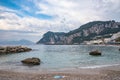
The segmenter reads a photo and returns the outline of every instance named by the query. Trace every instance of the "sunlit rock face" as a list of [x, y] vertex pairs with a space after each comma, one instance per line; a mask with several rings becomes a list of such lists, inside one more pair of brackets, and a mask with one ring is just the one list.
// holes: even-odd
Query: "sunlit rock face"
[[108, 37], [106, 38], [110, 37], [109, 38], [113, 35], [110, 35], [118, 32], [120, 32], [120, 22], [116, 22], [112, 20], [113, 21], [96, 21], [90, 22], [81, 26], [77, 29], [71, 31], [67, 33], [59, 32], [50, 32], [50, 31], [44, 34], [42, 39], [41, 39], [36, 43], [39, 44], [79, 44], [84, 42], [85, 41], [89, 41], [95, 39], [104, 38]]
[[112, 40], [116, 39], [120, 37], [120, 32], [119, 32], [115, 34], [111, 37], [111, 41]]

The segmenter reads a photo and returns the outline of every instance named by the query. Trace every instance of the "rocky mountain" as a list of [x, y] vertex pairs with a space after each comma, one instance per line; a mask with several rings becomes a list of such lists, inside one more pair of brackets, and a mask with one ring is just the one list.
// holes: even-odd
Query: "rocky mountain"
[[102, 38], [107, 37], [111, 37], [112, 35], [113, 34], [119, 32], [120, 32], [120, 22], [116, 22], [113, 20], [111, 21], [96, 21], [90, 22], [81, 26], [77, 29], [71, 31], [67, 33], [63, 33], [62, 31], [62, 33], [58, 32], [50, 32], [50, 31], [44, 34], [42, 39], [41, 39], [36, 43], [39, 44], [79, 44], [85, 41], [88, 41], [94, 39]]
[[63, 37], [64, 37], [66, 33], [62, 32], [54, 32], [48, 31], [48, 32], [44, 34], [42, 39], [36, 43], [39, 44], [39, 43], [46, 44], [63, 44], [62, 40], [63, 41], [64, 41]]
[[28, 40], [22, 39], [23, 40], [13, 41], [7, 41], [3, 40], [5, 41], [0, 41], [0, 45], [28, 45], [35, 44], [33, 42]]

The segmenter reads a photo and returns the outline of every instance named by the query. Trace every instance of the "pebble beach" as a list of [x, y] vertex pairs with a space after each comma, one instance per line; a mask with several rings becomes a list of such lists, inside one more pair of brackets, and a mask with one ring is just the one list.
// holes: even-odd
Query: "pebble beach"
[[[120, 66], [112, 66], [108, 67], [99, 68], [91, 69], [82, 69], [70, 70], [54, 71], [50, 71], [34, 72], [19, 72], [8, 70], [0, 70], [0, 80], [120, 80]], [[59, 77], [60, 76], [62, 77]]]

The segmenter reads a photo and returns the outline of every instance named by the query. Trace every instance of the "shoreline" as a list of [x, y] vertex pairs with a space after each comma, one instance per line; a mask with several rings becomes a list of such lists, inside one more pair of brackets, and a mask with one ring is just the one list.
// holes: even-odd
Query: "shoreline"
[[0, 70], [7, 71], [11, 71], [9, 72], [13, 71], [11, 72], [17, 72], [30, 73], [36, 73], [36, 71], [41, 72], [39, 73], [43, 72], [42, 73], [46, 72], [50, 73], [48, 72], [68, 72], [66, 71], [71, 72], [69, 71], [76, 72], [78, 70], [105, 70], [109, 69], [114, 70], [120, 70], [120, 64], [116, 64], [112, 65], [108, 65], [94, 66], [81, 67], [69, 68], [62, 68], [56, 69], [58, 68], [52, 69], [54, 68], [50, 69], [45, 68], [37, 69], [39, 68], [35, 69], [33, 65], [33, 69], [32, 66], [26, 66], [26, 68], [21, 68], [20, 70], [21, 65], [20, 67], [15, 67], [11, 66], [7, 67], [3, 66], [0, 66]]
[[46, 71], [50, 72], [55, 71], [55, 72], [62, 71], [70, 71], [73, 70], [71, 71], [76, 70], [74, 71], [81, 69], [79, 70], [84, 69], [102, 69], [111, 67], [116, 66], [120, 66], [120, 64], [110, 64], [104, 65], [106, 64], [102, 65], [99, 65], [87, 66], [73, 67], [57, 68], [48, 68], [40, 67], [39, 65], [33, 66], [26, 65], [19, 62], [18, 64], [12, 65], [10, 63], [9, 67], [7, 63], [7, 65], [2, 64], [4, 65], [1, 64], [0, 66], [0, 70], [5, 70], [19, 72], [32, 72], [41, 71], [39, 72]]
[[115, 65], [117, 66], [112, 66], [99, 68], [89, 69], [78, 69], [66, 70], [50, 71], [46, 71], [48, 70], [44, 71], [28, 72], [17, 71], [7, 70], [1, 70], [0, 68], [0, 80], [58, 80], [53, 77], [58, 76], [65, 76], [61, 79], [64, 80], [120, 80], [120, 65]]
[[[20, 65], [23, 64], [19, 62], [18, 64], [13, 62], [12, 64], [8, 65], [10, 63], [8, 62], [6, 67], [6, 63], [5, 65], [1, 63], [3, 65], [0, 65], [0, 80], [120, 80], [120, 63], [116, 64], [106, 65], [100, 65], [92, 66], [94, 65], [85, 67], [65, 68], [53, 69], [47, 69], [43, 67], [43, 68], [41, 67], [37, 68], [39, 67], [32, 68], [28, 66], [26, 67]], [[60, 79], [55, 79], [56, 76], [62, 76], [62, 78]], [[118, 48], [120, 46], [114, 46]], [[98, 45], [96, 46], [100, 46], [102, 45]], [[91, 44], [90, 46], [92, 46]]]

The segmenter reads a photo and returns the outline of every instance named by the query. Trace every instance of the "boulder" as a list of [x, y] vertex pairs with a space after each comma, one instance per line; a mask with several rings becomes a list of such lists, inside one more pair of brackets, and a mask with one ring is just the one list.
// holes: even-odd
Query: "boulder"
[[0, 50], [0, 54], [5, 54], [7, 52], [4, 50]]
[[21, 46], [11, 46], [1, 47], [0, 45], [0, 54], [6, 53], [6, 54], [10, 53], [14, 53], [27, 52], [32, 50], [32, 49], [27, 47]]
[[0, 46], [0, 50], [4, 50], [5, 48]]
[[100, 56], [102, 53], [100, 51], [97, 50], [89, 52], [89, 55]]
[[28, 58], [21, 61], [21, 62], [25, 64], [36, 65], [40, 65], [41, 60], [38, 58], [33, 58], [35, 57], [31, 58]]

